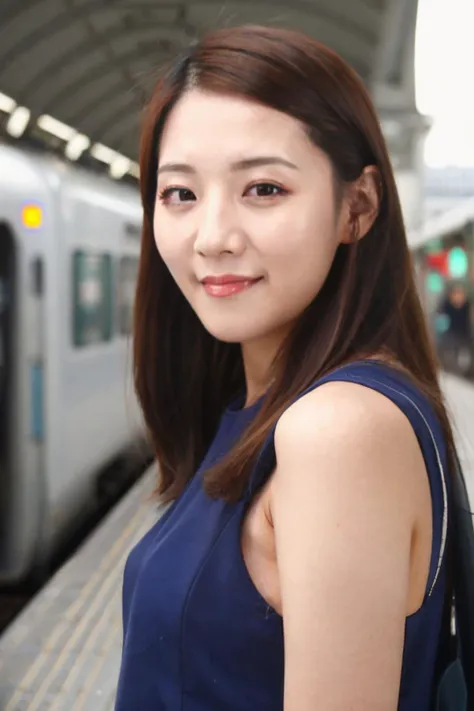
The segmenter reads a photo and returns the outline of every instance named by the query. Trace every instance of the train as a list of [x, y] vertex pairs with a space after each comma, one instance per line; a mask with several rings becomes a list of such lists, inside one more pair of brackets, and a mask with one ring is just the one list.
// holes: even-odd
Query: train
[[408, 238], [413, 257], [414, 266], [420, 295], [441, 368], [445, 371], [469, 381], [474, 381], [474, 198], [467, 198], [456, 206], [428, 220], [417, 229], [410, 232]]
[[54, 553], [98, 504], [104, 472], [113, 477], [115, 462], [143, 456], [144, 428], [133, 391], [131, 373], [130, 332], [139, 254], [142, 214], [138, 188], [86, 170], [50, 154], [34, 152], [8, 142], [0, 143], [0, 586], [16, 585], [41, 573]]

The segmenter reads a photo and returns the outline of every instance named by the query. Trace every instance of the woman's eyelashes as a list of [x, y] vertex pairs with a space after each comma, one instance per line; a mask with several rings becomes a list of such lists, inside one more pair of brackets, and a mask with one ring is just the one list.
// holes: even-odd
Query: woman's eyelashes
[[159, 191], [158, 195], [161, 202], [168, 204], [178, 205], [187, 202], [194, 201], [196, 198], [193, 192], [187, 188], [176, 186], [170, 186]]
[[[276, 183], [265, 181], [259, 181], [248, 186], [244, 192], [242, 197], [247, 197], [261, 201], [269, 201], [289, 194], [289, 190]], [[158, 191], [159, 201], [166, 205], [183, 205], [187, 203], [196, 201], [197, 198], [191, 189], [180, 186], [170, 186]]]
[[256, 182], [247, 188], [245, 195], [251, 197], [263, 198], [264, 199], [279, 197], [288, 194], [289, 191], [276, 183], [268, 182]]

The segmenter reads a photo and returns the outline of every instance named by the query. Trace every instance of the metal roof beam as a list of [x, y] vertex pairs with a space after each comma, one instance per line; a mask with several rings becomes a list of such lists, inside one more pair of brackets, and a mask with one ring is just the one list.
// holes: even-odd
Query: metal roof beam
[[[371, 23], [365, 22], [359, 17], [367, 7], [363, 0], [351, 0], [352, 12], [349, 18], [346, 4], [340, 0], [333, 0], [330, 6], [320, 0], [291, 0], [290, 10], [325, 20], [337, 27], [343, 34], [347, 32], [348, 38], [358, 37], [364, 43], [372, 44], [377, 41], [377, 34], [379, 14], [370, 12]], [[71, 12], [80, 12], [81, 18], [111, 8], [104, 0], [92, 0], [79, 11], [72, 0], [65, 7], [64, 12], [60, 13], [52, 20], [39, 27], [34, 25], [31, 32], [26, 32], [11, 50], [2, 55], [2, 66], [6, 67], [18, 57], [46, 36], [51, 36], [71, 23]], [[26, 0], [15, 5], [10, 13], [0, 13], [0, 21], [6, 30], [9, 23], [16, 19], [20, 20], [24, 28], [29, 26], [26, 17], [21, 17], [39, 4], [33, 0]], [[131, 13], [143, 7], [143, 1], [130, 4], [115, 3], [116, 12]], [[288, 9], [288, 0], [257, 0], [258, 4], [263, 7]], [[172, 7], [179, 11], [179, 4], [166, 2], [155, 3], [155, 10]], [[222, 6], [222, 0], [206, 0], [201, 4]], [[256, 0], [239, 0], [239, 5], [247, 5], [255, 7]], [[100, 33], [100, 40], [108, 41], [108, 33]], [[198, 11], [198, 2], [191, 6]], [[171, 25], [165, 29], [172, 29]]]
[[160, 66], [207, 29], [252, 21], [303, 29], [319, 38], [344, 56], [370, 86], [371, 80], [385, 72], [376, 61], [386, 5], [401, 2], [405, 4], [411, 0], [223, 0], [31, 0], [2, 0], [0, 10], [0, 86], [16, 100], [28, 106], [35, 116], [45, 112], [89, 135], [93, 141], [99, 141], [118, 149], [127, 142], [133, 158], [135, 151], [137, 120], [159, 72]]
[[414, 48], [418, 0], [389, 0], [382, 32], [378, 46], [377, 57], [373, 77], [374, 82], [394, 86], [399, 86], [411, 82], [414, 72]]
[[[49, 92], [48, 103], [53, 108], [69, 102], [86, 87], [97, 79], [115, 71], [119, 62], [122, 67], [126, 67], [127, 82], [124, 86], [126, 90], [137, 85], [137, 77], [128, 69], [128, 65], [135, 58], [149, 60], [150, 74], [166, 62], [173, 53], [177, 53], [182, 46], [183, 41], [178, 31], [172, 32], [175, 36], [170, 39], [170, 29], [161, 27], [159, 32], [147, 26], [136, 30], [132, 36], [125, 28], [109, 34], [108, 41], [118, 42], [123, 37], [131, 46], [124, 54], [111, 50], [112, 57], [106, 55], [96, 66], [72, 83], [68, 82], [62, 87], [57, 82], [53, 85], [54, 91]], [[65, 55], [56, 56], [37, 74], [28, 83], [18, 97], [19, 101], [34, 100], [36, 96], [40, 102], [45, 93], [45, 87], [49, 85], [52, 71], [58, 72], [57, 67], [61, 67], [61, 73], [80, 74], [83, 57], [90, 54], [82, 44], [68, 51]], [[360, 66], [360, 58], [347, 58], [360, 73], [367, 74], [370, 68]], [[90, 48], [97, 48], [101, 45], [94, 40]], [[160, 34], [166, 42], [164, 49], [160, 41]], [[81, 108], [81, 114], [87, 113], [88, 106]], [[148, 45], [146, 53], [143, 46], [146, 41]], [[139, 100], [144, 101], [146, 97], [142, 96]], [[141, 45], [138, 52], [137, 45]], [[103, 101], [108, 97], [102, 97]]]

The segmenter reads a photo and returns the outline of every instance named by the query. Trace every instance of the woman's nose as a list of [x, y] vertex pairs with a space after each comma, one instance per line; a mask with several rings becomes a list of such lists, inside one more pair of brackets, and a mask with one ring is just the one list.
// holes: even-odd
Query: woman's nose
[[245, 237], [242, 229], [239, 224], [237, 211], [228, 204], [210, 200], [208, 205], [203, 205], [199, 215], [194, 246], [195, 251], [203, 256], [217, 256], [224, 253], [241, 253], [245, 246]]

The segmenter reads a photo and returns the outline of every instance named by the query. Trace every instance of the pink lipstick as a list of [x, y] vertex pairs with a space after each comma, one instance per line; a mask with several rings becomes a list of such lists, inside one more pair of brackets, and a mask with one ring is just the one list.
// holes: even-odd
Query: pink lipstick
[[202, 281], [205, 290], [210, 296], [221, 297], [225, 297], [234, 295], [248, 289], [261, 280], [261, 277], [255, 278], [245, 276], [241, 276], [229, 274], [217, 276], [207, 276]]

